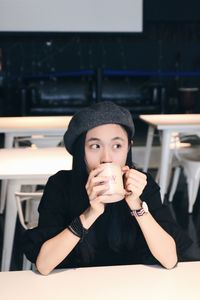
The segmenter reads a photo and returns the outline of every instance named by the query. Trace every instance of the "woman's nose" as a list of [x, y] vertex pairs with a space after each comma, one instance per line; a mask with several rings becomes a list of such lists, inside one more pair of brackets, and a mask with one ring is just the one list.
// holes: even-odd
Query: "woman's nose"
[[101, 163], [111, 163], [112, 162], [112, 158], [109, 150], [105, 149], [104, 149], [102, 153], [101, 159]]

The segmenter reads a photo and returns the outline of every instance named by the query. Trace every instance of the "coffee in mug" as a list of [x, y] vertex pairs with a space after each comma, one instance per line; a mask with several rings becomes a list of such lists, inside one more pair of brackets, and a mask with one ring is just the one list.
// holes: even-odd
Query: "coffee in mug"
[[124, 194], [125, 194], [123, 182], [122, 173], [120, 165], [118, 165], [114, 163], [106, 163], [105, 162], [103, 171], [99, 174], [108, 178], [109, 190], [108, 190], [103, 194], [109, 196], [108, 199], [108, 203], [115, 202], [122, 200], [124, 198]]

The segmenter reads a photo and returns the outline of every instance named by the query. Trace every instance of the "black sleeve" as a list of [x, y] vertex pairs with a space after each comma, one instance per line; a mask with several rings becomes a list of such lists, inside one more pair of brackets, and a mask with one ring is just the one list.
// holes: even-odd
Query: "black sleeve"
[[69, 225], [70, 220], [69, 217], [69, 202], [67, 198], [67, 188], [69, 185], [69, 176], [65, 171], [61, 171], [56, 174], [50, 177], [45, 187], [43, 196], [38, 209], [39, 213], [39, 220], [38, 227], [30, 230], [26, 230], [23, 235], [22, 244], [23, 251], [27, 257], [31, 262], [35, 263], [41, 247], [43, 243], [47, 240], [51, 238], [60, 232]]
[[149, 208], [150, 213], [151, 213], [154, 218], [164, 230], [170, 234], [174, 239], [176, 244], [178, 259], [181, 260], [184, 256], [185, 251], [191, 246], [192, 242], [192, 241], [188, 236], [180, 227], [175, 220], [169, 208], [169, 206], [162, 204], [160, 193], [160, 189], [159, 187], [150, 174], [147, 174], [147, 181], [148, 183], [142, 194], [141, 199], [147, 203]]

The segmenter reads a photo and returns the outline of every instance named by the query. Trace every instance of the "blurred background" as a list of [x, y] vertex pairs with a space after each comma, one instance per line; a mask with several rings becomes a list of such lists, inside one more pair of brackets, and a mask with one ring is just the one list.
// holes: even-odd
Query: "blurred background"
[[[0, 31], [0, 116], [72, 114], [92, 101], [108, 100], [115, 101], [129, 108], [136, 119], [140, 113], [165, 113], [200, 112], [199, 96], [200, 76], [200, 2], [196, 0], [186, 1], [187, 0], [164, 1], [154, 0], [150, 1], [144, 0], [142, 11], [142, 23], [143, 27], [141, 32], [95, 32], [40, 32], [28, 32], [25, 27], [18, 31]], [[110, 16], [115, 14], [115, 7], [113, 6]], [[44, 13], [48, 14], [48, 3]]]

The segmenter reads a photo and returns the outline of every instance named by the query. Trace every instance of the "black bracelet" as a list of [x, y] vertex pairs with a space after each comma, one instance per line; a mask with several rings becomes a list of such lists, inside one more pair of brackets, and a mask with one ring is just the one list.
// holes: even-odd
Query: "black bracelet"
[[88, 232], [88, 230], [84, 228], [81, 222], [80, 217], [75, 218], [73, 221], [72, 221], [68, 227], [69, 230], [75, 235], [80, 238], [81, 243], [82, 242], [85, 236]]

